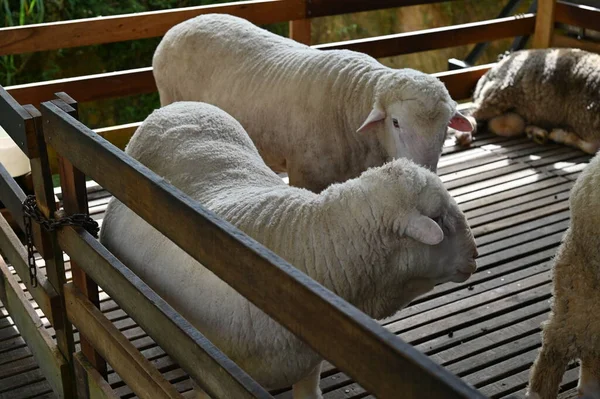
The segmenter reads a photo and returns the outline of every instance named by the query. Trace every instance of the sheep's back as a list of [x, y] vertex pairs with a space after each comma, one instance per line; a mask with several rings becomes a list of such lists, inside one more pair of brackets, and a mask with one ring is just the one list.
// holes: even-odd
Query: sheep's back
[[597, 154], [578, 178], [571, 192], [570, 200], [571, 216], [571, 227], [576, 240], [582, 244], [580, 248], [590, 256], [590, 260], [595, 259], [600, 268], [600, 233], [600, 156]]
[[476, 107], [472, 115], [479, 120], [487, 120], [507, 112], [513, 111], [525, 118], [528, 123], [545, 128], [564, 128], [577, 133], [583, 138], [598, 137], [600, 129], [600, 55], [572, 49], [542, 49], [518, 51], [506, 57], [483, 76], [478, 83], [473, 97]]

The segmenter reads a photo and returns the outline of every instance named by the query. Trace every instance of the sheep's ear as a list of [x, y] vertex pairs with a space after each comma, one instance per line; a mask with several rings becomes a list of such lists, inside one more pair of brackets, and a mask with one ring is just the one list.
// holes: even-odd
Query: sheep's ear
[[367, 131], [371, 127], [372, 127], [374, 123], [384, 120], [386, 117], [386, 113], [379, 105], [375, 105], [366, 119], [363, 123], [358, 129], [357, 132], [360, 133]]
[[450, 120], [449, 127], [450, 127], [456, 130], [464, 132], [472, 132], [475, 127], [471, 120], [462, 114], [458, 110]]
[[435, 221], [428, 217], [421, 215], [414, 215], [409, 221], [405, 231], [405, 235], [425, 244], [430, 245], [437, 245], [443, 240], [444, 234], [441, 228]]

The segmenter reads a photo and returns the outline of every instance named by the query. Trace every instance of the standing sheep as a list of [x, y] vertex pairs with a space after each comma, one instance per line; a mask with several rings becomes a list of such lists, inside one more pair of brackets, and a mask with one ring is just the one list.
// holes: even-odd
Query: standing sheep
[[381, 165], [392, 159], [405, 157], [435, 172], [448, 126], [461, 130], [472, 130], [471, 123], [458, 112], [444, 85], [436, 78], [411, 69], [395, 70], [384, 66], [370, 56], [350, 51], [321, 51], [271, 33], [237, 17], [221, 14], [202, 15], [177, 25], [167, 32], [154, 54], [153, 68], [162, 106], [177, 101], [202, 101], [218, 106], [238, 120], [249, 134], [266, 163], [277, 172], [288, 171], [290, 184], [319, 192], [331, 184], [355, 177], [368, 168]]
[[[487, 121], [489, 130], [501, 136], [516, 136], [525, 133], [539, 143], [545, 143], [549, 137], [553, 141], [576, 147], [587, 153], [594, 154], [600, 147], [600, 55], [577, 49], [541, 49], [519, 51], [506, 56], [479, 80], [474, 93], [475, 108], [472, 115], [478, 121]], [[464, 144], [471, 141], [470, 133], [462, 136]]]
[[[188, 102], [179, 102], [155, 111], [139, 128], [125, 151], [191, 197], [282, 257], [321, 284], [376, 319], [391, 316], [416, 297], [447, 281], [463, 282], [474, 272], [476, 251], [473, 236], [464, 216], [435, 174], [403, 158], [365, 172], [360, 177], [329, 187], [320, 194], [287, 185], [266, 165], [241, 125], [222, 110], [207, 104]], [[294, 399], [322, 398], [318, 387], [321, 357], [117, 200], [112, 200], [107, 208], [100, 240], [152, 288], [263, 386], [272, 389], [293, 385]]]
[[531, 372], [529, 391], [529, 399], [556, 399], [562, 377], [569, 362], [575, 359], [581, 359], [580, 377], [578, 390], [580, 397], [590, 399], [600, 399], [600, 318], [598, 314], [600, 305], [600, 155], [596, 155], [589, 165], [582, 173], [573, 188], [570, 196], [571, 224], [564, 237], [554, 262], [553, 292], [554, 300], [550, 317], [543, 327], [543, 345]]

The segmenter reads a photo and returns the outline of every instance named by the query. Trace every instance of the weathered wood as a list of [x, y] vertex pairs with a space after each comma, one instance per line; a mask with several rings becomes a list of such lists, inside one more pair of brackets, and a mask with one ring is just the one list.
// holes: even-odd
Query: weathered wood
[[[77, 169], [65, 158], [59, 156], [60, 174], [60, 180], [62, 192], [62, 198], [65, 216], [69, 216], [75, 214], [89, 214], [88, 206], [85, 175]], [[90, 302], [99, 309], [99, 298], [98, 287], [94, 281], [79, 267], [77, 263], [71, 260], [70, 264], [73, 283]], [[106, 362], [102, 358], [94, 349], [83, 335], [80, 338], [81, 351], [101, 376], [106, 377]], [[56, 96], [59, 100], [53, 103], [60, 107], [64, 105], [63, 110], [73, 117], [78, 119], [77, 102], [65, 93], [57, 93]], [[67, 108], [73, 109], [70, 113]]]
[[469, 44], [496, 40], [508, 37], [530, 35], [534, 30], [535, 18], [534, 14], [527, 14], [522, 16], [516, 16], [436, 28], [362, 39], [318, 45], [313, 47], [323, 50], [340, 49], [347, 49], [365, 53], [377, 58], [406, 54], [436, 49], [459, 46]]
[[87, 300], [71, 282], [64, 286], [64, 293], [67, 305], [67, 312], [69, 319], [78, 329], [80, 333], [84, 334], [103, 357], [110, 363], [113, 368], [134, 391], [138, 397], [143, 399], [174, 398], [181, 398], [181, 396], [167, 380], [157, 371], [123, 335], [92, 303]]
[[556, 22], [567, 24], [579, 27], [600, 31], [600, 11], [599, 9], [579, 4], [575, 4], [567, 2], [556, 2], [555, 21]]
[[554, 33], [552, 37], [552, 41], [553, 47], [564, 48], [579, 48], [586, 51], [598, 53], [600, 54], [600, 43], [594, 41], [586, 40], [580, 40], [575, 38], [560, 34]]
[[552, 44], [552, 34], [554, 30], [556, 0], [538, 0], [535, 25], [535, 30], [533, 38], [533, 48], [549, 48]]
[[0, 85], [0, 125], [9, 135], [21, 150], [30, 158], [36, 155], [34, 151], [35, 145], [35, 129], [33, 128], [31, 115]]
[[10, 313], [11, 317], [19, 329], [20, 333], [27, 343], [39, 366], [58, 398], [64, 398], [69, 389], [67, 387], [69, 383], [69, 369], [68, 365], [45, 328], [43, 323], [25, 296], [18, 283], [2, 259], [0, 257], [0, 298]]
[[311, 44], [311, 19], [301, 19], [299, 20], [290, 21], [289, 26], [289, 34], [290, 38], [296, 41], [307, 45]]
[[[354, 378], [371, 392], [381, 398], [396, 398], [398, 392], [405, 392], [409, 395], [455, 398], [478, 398], [480, 394], [383, 329], [369, 317], [329, 291], [292, 266], [204, 208], [140, 164], [112, 146], [84, 125], [70, 117], [49, 101], [42, 104], [46, 138], [58, 153], [68, 158], [75, 166], [111, 192], [125, 204], [256, 305]], [[336, 325], [340, 334], [335, 346], [329, 340], [330, 325]], [[366, 361], [365, 356], [369, 359], [378, 358], [378, 362]], [[118, 174], [120, 179], [110, 178]], [[259, 267], [262, 273], [254, 272]]]
[[81, 352], [77, 352], [74, 356], [74, 365], [77, 382], [78, 396], [79, 399], [118, 399], [118, 397], [107, 382]]
[[13, 219], [22, 231], [25, 231], [23, 216], [23, 203], [26, 197], [25, 193], [0, 162], [0, 200], [9, 211], [13, 217]]
[[[164, 35], [172, 26], [201, 14], [212, 13], [223, 13], [235, 15], [249, 20], [257, 24], [267, 24], [304, 18], [305, 14], [304, 0], [259, 0], [255, 1], [242, 1], [237, 3], [183, 8], [104, 17], [83, 19], [4, 28], [0, 28], [0, 55], [14, 54], [107, 43], [155, 37]], [[78, 95], [74, 96], [79, 99]]]
[[484, 65], [467, 68], [460, 70], [436, 73], [432, 75], [439, 78], [443, 82], [444, 82], [452, 98], [456, 100], [460, 100], [470, 98], [477, 82], [494, 64], [486, 64]]
[[[61, 305], [57, 312], [52, 314], [53, 325], [56, 331], [57, 346], [68, 363], [72, 364], [72, 355], [75, 351], [73, 339], [72, 327], [66, 317], [64, 298], [62, 290], [66, 280], [62, 250], [58, 246], [55, 233], [49, 233], [41, 230], [36, 223], [35, 244], [46, 265], [46, 275], [48, 280], [59, 295], [61, 301]], [[46, 217], [53, 217], [56, 210], [56, 203], [54, 194], [52, 177], [48, 161], [48, 157], [41, 122], [41, 115], [35, 107], [26, 105], [25, 110], [31, 115], [36, 132], [36, 143], [38, 151], [36, 158], [31, 158], [30, 162], [37, 205], [42, 214]], [[75, 396], [75, 382], [70, 368], [69, 382], [63, 385], [65, 397], [70, 398]]]
[[44, 272], [39, 270], [37, 276], [38, 284], [35, 288], [31, 285], [29, 277], [29, 269], [27, 261], [27, 251], [18, 238], [15, 233], [10, 227], [4, 217], [0, 217], [0, 248], [4, 256], [10, 263], [20, 277], [29, 292], [35, 300], [46, 317], [52, 322], [54, 313], [60, 311], [61, 301], [56, 291], [47, 279]]
[[363, 0], [311, 0], [307, 2], [307, 16], [312, 17], [326, 16], [374, 10], [388, 8], [416, 5], [438, 3], [442, 1], [438, 0], [371, 0], [367, 1]]
[[59, 231], [58, 236], [61, 246], [73, 261], [77, 261], [87, 274], [104, 287], [106, 292], [164, 349], [175, 358], [181, 367], [208, 393], [215, 398], [267, 398], [271, 396], [265, 391], [234, 363], [230, 360], [190, 324], [177, 313], [162, 299], [88, 233], [70, 226]]

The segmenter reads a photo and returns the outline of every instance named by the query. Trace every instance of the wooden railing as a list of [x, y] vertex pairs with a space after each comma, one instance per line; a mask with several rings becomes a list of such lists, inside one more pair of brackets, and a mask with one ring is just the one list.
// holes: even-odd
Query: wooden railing
[[[139, 123], [93, 130], [77, 121], [77, 104], [68, 96], [57, 92], [65, 91], [82, 102], [156, 91], [150, 67], [11, 87], [6, 91], [0, 88], [0, 123], [30, 159], [37, 204], [45, 217], [52, 217], [57, 208], [52, 188], [51, 174], [59, 170], [66, 214], [88, 211], [84, 176], [93, 178], [229, 284], [380, 398], [395, 397], [400, 390], [408, 397], [483, 397], [472, 389], [290, 265], [183, 195], [101, 138], [105, 138], [123, 148]], [[46, 263], [46, 271], [37, 270], [37, 286], [30, 283], [26, 249], [0, 214], [0, 249], [56, 331], [56, 341], [48, 334], [5, 263], [0, 262], [0, 296], [58, 397], [115, 397], [105, 380], [106, 359], [140, 397], [179, 397], [175, 391], [98, 310], [97, 283], [213, 397], [270, 397], [267, 393], [179, 315], [84, 230], [67, 226], [52, 234], [33, 224], [34, 244]], [[196, 15], [211, 12], [224, 12], [244, 17], [257, 24], [290, 21], [291, 37], [310, 45], [310, 18], [438, 1], [351, 0], [264, 0], [0, 29], [0, 55], [113, 42], [160, 36], [175, 24]], [[570, 4], [541, 0], [539, 16], [527, 15], [316, 46], [322, 49], [347, 48], [382, 57], [524, 35], [534, 34], [537, 47], [570, 42], [552, 30], [554, 21], [600, 30], [600, 11]], [[468, 99], [477, 81], [492, 65], [434, 74], [444, 82], [454, 99]], [[20, 228], [24, 229], [22, 203], [26, 195], [0, 164], [0, 198]], [[66, 284], [62, 250], [71, 256], [73, 283]], [[336, 323], [342, 332], [332, 346], [325, 326]], [[82, 352], [75, 353], [71, 322], [80, 330]], [[171, 223], [163, 225], [150, 210], [160, 208]], [[43, 117], [36, 107], [20, 103], [42, 104]], [[139, 189], [151, 194], [141, 198], [136, 195]], [[293, 307], [296, 312], [287, 312], [280, 306]], [[248, 272], [260, 268], [261, 274]], [[119, 174], [119, 182], [110, 178]]]

